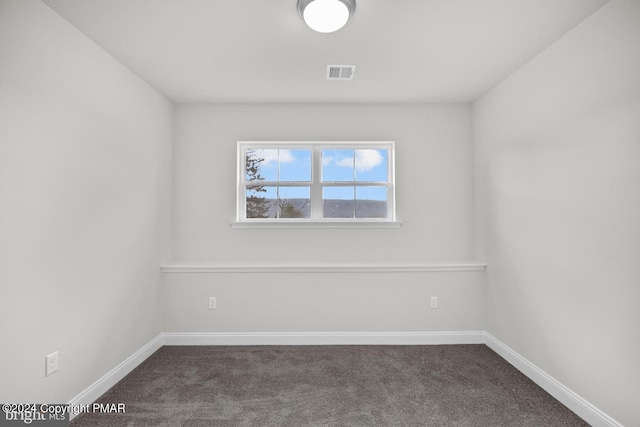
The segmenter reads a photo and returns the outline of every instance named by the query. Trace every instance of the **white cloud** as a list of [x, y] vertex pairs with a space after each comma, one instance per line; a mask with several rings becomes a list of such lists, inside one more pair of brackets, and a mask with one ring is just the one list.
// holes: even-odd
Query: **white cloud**
[[[263, 150], [257, 150], [256, 153], [257, 156], [264, 159], [263, 166], [267, 167], [276, 165], [278, 160], [278, 149], [265, 149]], [[280, 163], [291, 163], [295, 161], [295, 158], [292, 154], [290, 150], [281, 149], [283, 150], [279, 150], [279, 157]]]
[[362, 149], [360, 150], [356, 150], [356, 154], [355, 165], [357, 171], [361, 172], [368, 171], [382, 164], [384, 159], [379, 150], [369, 149]]
[[322, 159], [322, 165], [324, 166], [328, 166], [333, 161], [333, 157], [329, 156], [323, 156]]
[[354, 163], [353, 162], [353, 157], [346, 157], [336, 161], [336, 165], [342, 167], [348, 167], [352, 168]]
[[271, 163], [277, 163], [278, 155], [278, 154], [277, 150], [267, 149], [263, 149], [265, 150], [256, 150], [256, 157], [261, 158], [263, 159], [262, 166], [271, 166]]
[[[382, 164], [384, 159], [379, 150], [371, 149], [359, 149], [355, 151], [355, 167], [357, 171], [362, 172], [368, 171]], [[346, 157], [335, 162], [336, 165], [342, 167], [347, 167], [352, 168], [354, 165], [354, 161], [353, 157]]]
[[291, 163], [295, 161], [295, 157], [292, 154], [290, 150], [280, 150], [280, 163]]

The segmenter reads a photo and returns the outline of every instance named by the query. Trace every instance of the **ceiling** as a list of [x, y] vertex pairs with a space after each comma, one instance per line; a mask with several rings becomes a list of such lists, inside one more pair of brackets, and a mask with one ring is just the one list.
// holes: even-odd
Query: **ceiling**
[[[183, 103], [312, 103], [393, 102], [462, 103], [472, 102], [602, 6], [608, 0], [358, 0], [355, 15], [343, 29], [331, 34], [316, 33], [307, 27], [297, 13], [295, 0], [42, 0], [49, 6], [139, 76], [172, 101]], [[348, 81], [326, 81], [327, 64], [356, 64], [355, 79]]]

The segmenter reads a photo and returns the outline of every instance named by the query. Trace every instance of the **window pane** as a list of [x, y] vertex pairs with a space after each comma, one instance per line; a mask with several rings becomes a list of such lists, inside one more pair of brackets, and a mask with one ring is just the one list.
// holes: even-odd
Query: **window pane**
[[250, 186], [252, 187], [247, 187], [246, 194], [246, 218], [276, 218], [276, 209], [277, 187]]
[[356, 181], [387, 182], [388, 180], [388, 154], [386, 149], [357, 149], [355, 152], [355, 159]]
[[273, 181], [277, 181], [278, 171], [278, 149], [247, 149], [245, 154], [246, 160], [246, 172], [245, 179], [248, 181], [264, 180]]
[[310, 218], [310, 187], [279, 187], [278, 209], [279, 209], [279, 218]]
[[355, 214], [356, 218], [387, 218], [387, 187], [375, 187], [371, 186], [367, 187], [363, 186], [358, 186], [356, 189], [356, 193]]
[[280, 175], [280, 181], [284, 181], [307, 182], [311, 181], [311, 150], [307, 149], [293, 149], [289, 150], [285, 149], [279, 149]]
[[355, 208], [354, 187], [325, 187], [323, 190], [323, 218], [354, 218], [355, 212]]
[[280, 219], [284, 222], [298, 218], [319, 221], [342, 220], [346, 223], [363, 219], [391, 220], [395, 217], [393, 176], [389, 173], [393, 170], [394, 143], [382, 141], [331, 142], [279, 141], [239, 141], [238, 145], [241, 163], [239, 173], [239, 206], [245, 205], [245, 212], [238, 212], [238, 219], [252, 221], [263, 219], [277, 223]]
[[352, 181], [354, 180], [354, 149], [322, 149], [322, 180], [325, 182]]

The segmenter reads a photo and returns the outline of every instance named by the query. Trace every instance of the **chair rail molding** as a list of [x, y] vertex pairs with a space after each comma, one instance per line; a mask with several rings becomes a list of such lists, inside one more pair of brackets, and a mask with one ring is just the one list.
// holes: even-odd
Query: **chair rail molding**
[[246, 264], [235, 264], [200, 262], [168, 262], [161, 265], [161, 272], [166, 273], [380, 273], [385, 272], [392, 273], [415, 272], [453, 272], [482, 271], [486, 270], [486, 264], [479, 261], [453, 261], [451, 262], [428, 262], [406, 263], [355, 263], [351, 262], [335, 263], [268, 263]]

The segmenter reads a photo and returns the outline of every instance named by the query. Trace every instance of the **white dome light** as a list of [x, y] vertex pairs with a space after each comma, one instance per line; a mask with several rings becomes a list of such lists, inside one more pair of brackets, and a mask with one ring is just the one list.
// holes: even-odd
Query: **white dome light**
[[298, 10], [307, 25], [315, 31], [323, 33], [329, 33], [334, 32], [342, 28], [347, 22], [355, 9], [355, 0], [298, 0]]

